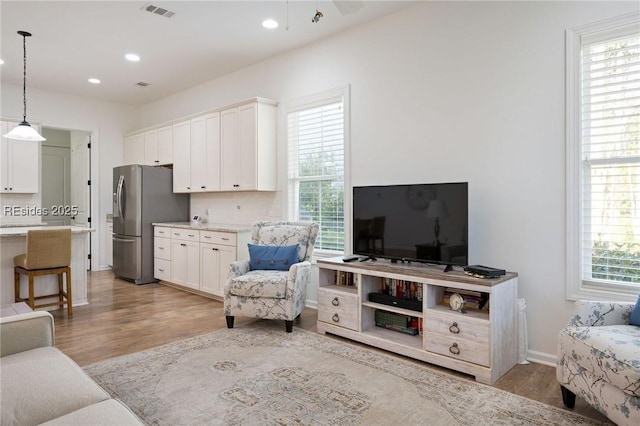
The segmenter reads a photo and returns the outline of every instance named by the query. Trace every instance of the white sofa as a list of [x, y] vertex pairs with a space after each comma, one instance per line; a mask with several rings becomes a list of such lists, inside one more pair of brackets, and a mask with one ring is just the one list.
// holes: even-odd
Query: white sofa
[[0, 319], [0, 389], [1, 413], [0, 422], [3, 426], [14, 425], [24, 426], [41, 424], [54, 425], [144, 425], [124, 404], [113, 398], [97, 384], [70, 358], [54, 347], [54, 319], [48, 312], [35, 311]]
[[640, 327], [628, 324], [634, 303], [579, 301], [575, 305], [575, 314], [568, 325], [559, 333], [557, 379], [561, 386], [564, 405], [572, 409], [577, 395], [619, 425], [640, 426]]

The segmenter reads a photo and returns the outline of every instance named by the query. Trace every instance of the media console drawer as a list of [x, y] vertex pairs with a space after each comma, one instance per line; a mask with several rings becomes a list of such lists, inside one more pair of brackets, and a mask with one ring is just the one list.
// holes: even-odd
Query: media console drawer
[[318, 320], [324, 322], [336, 325], [353, 330], [358, 331], [358, 298], [357, 294], [351, 294], [344, 292], [331, 290], [324, 288], [319, 288], [318, 293]]
[[428, 351], [433, 352], [453, 358], [462, 360], [489, 367], [490, 365], [490, 353], [488, 343], [479, 343], [463, 339], [458, 337], [426, 332], [424, 335], [424, 349]]
[[424, 329], [428, 332], [434, 332], [443, 335], [471, 341], [482, 344], [489, 344], [490, 325], [489, 321], [467, 317], [463, 314], [453, 313], [437, 312], [431, 309], [427, 309], [425, 316]]

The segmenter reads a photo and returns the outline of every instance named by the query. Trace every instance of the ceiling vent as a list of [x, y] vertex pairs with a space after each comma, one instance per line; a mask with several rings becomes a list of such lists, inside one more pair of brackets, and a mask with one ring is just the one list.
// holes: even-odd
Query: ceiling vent
[[136, 83], [136, 85], [141, 87], [145, 87], [149, 85], [149, 83], [143, 82], [140, 82]]
[[163, 8], [155, 6], [151, 4], [145, 4], [142, 9], [148, 12], [169, 18], [173, 16], [176, 13]]

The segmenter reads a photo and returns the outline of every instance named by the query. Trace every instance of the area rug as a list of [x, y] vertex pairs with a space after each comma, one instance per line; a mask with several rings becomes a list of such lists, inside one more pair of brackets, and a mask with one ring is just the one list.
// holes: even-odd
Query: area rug
[[225, 329], [88, 366], [84, 370], [114, 397], [124, 402], [146, 423], [152, 425], [454, 425], [593, 425], [600, 423], [579, 415], [511, 394], [473, 381], [436, 371], [427, 364], [418, 363], [323, 335], [294, 328], [293, 333], [285, 333], [283, 324], [276, 321], [259, 321], [240, 327]]

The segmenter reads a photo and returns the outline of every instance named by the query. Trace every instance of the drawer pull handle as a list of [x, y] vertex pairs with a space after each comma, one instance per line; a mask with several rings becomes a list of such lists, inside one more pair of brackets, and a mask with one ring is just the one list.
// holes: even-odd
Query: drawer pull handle
[[337, 323], [338, 321], [339, 323], [339, 317], [337, 313], [336, 313], [332, 316], [332, 320]]
[[453, 322], [451, 326], [449, 327], [449, 331], [453, 334], [459, 334], [460, 332], [460, 330], [458, 326], [457, 322]]
[[229, 238], [225, 237], [220, 238], [225, 241], [229, 241]]
[[338, 297], [335, 297], [332, 301], [332, 305], [335, 306], [339, 306], [339, 301]]
[[205, 239], [211, 239], [211, 236], [204, 236]]
[[459, 355], [460, 353], [460, 348], [459, 348], [457, 343], [453, 343], [449, 348], [450, 353], [451, 353], [455, 355]]
[[181, 242], [180, 246], [185, 247], [186, 247], [186, 244], [182, 243]]
[[188, 234], [189, 237], [195, 237], [195, 235], [193, 234]]
[[162, 272], [166, 271], [162, 268], [159, 268], [160, 273], [161, 272]]

